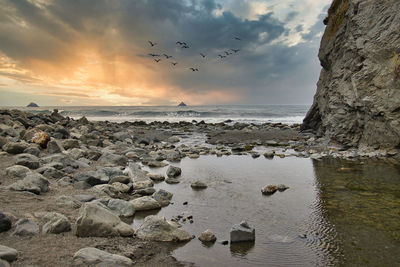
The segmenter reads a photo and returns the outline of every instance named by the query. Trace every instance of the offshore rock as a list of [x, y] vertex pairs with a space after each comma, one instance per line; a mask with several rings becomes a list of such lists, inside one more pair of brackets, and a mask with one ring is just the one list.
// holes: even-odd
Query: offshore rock
[[400, 25], [400, 1], [334, 0], [328, 12], [328, 16], [324, 21], [327, 25], [321, 41], [319, 56], [322, 68], [313, 104], [306, 116], [301, 127], [302, 130], [312, 129], [319, 135], [324, 135], [332, 140], [350, 147], [384, 149], [399, 147], [400, 125], [400, 64], [399, 60], [400, 48], [400, 34], [398, 34]]

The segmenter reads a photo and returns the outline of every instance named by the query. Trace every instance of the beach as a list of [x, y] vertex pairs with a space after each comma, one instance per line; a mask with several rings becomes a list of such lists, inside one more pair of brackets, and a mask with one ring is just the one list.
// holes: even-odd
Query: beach
[[[0, 233], [2, 245], [17, 249], [18, 255], [12, 266], [70, 266], [85, 265], [76, 254], [82, 249], [91, 247], [122, 256], [136, 266], [224, 266], [241, 265], [262, 266], [267, 263], [278, 265], [316, 265], [333, 266], [366, 262], [371, 265], [378, 263], [390, 264], [399, 262], [398, 210], [400, 205], [398, 195], [397, 151], [351, 149], [333, 144], [311, 132], [300, 132], [300, 124], [273, 122], [245, 123], [224, 118], [224, 121], [209, 123], [201, 120], [176, 122], [139, 120], [120, 122], [89, 120], [85, 117], [72, 119], [58, 111], [34, 113], [2, 109], [1, 113], [1, 178], [0, 197], [2, 212], [11, 223], [10, 228]], [[255, 231], [255, 241], [241, 243], [231, 243], [230, 229], [245, 220]], [[168, 231], [156, 237], [157, 228], [143, 229], [150, 220], [159, 220], [157, 226], [163, 225], [163, 216], [168, 222]], [[218, 239], [213, 243], [202, 242], [198, 238], [208, 228]], [[262, 194], [262, 189], [266, 186], [284, 185], [285, 189]], [[20, 228], [28, 221], [33, 230], [23, 232]], [[98, 213], [105, 214], [108, 220], [94, 216]], [[366, 235], [376, 236], [375, 241], [366, 239]], [[382, 183], [377, 183], [375, 178], [379, 173]], [[172, 165], [180, 170], [170, 170]], [[369, 209], [357, 209], [358, 205]], [[205, 186], [195, 187], [200, 182]], [[379, 242], [378, 249], [373, 242]], [[56, 224], [60, 219], [64, 224]]]

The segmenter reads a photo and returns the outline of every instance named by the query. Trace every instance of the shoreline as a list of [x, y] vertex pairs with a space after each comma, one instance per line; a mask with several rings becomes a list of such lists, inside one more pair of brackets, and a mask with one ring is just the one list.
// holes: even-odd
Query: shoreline
[[[105, 237], [91, 236], [82, 238], [75, 235], [75, 230], [80, 212], [87, 200], [60, 202], [60, 196], [90, 196], [100, 201], [104, 199], [119, 199], [128, 201], [155, 193], [150, 185], [140, 189], [134, 189], [139, 177], [144, 178], [147, 174], [140, 169], [127, 168], [141, 164], [155, 167], [180, 161], [184, 157], [196, 159], [202, 155], [215, 155], [219, 157], [233, 155], [250, 155], [254, 157], [308, 157], [316, 160], [327, 157], [355, 160], [366, 158], [383, 158], [392, 163], [396, 163], [397, 150], [383, 151], [346, 149], [342, 147], [330, 145], [326, 139], [317, 137], [311, 133], [300, 133], [300, 125], [287, 125], [280, 123], [267, 123], [260, 125], [237, 123], [223, 123], [209, 124], [202, 122], [193, 123], [187, 122], [172, 123], [162, 122], [130, 122], [116, 123], [101, 121], [93, 122], [83, 118], [76, 120], [61, 116], [56, 110], [51, 114], [36, 114], [13, 110], [0, 110], [1, 135], [0, 140], [3, 151], [0, 155], [1, 161], [0, 200], [3, 204], [1, 210], [12, 222], [12, 228], [1, 233], [2, 245], [13, 247], [19, 251], [18, 259], [13, 263], [17, 266], [36, 264], [43, 266], [53, 266], [57, 264], [74, 265], [73, 256], [78, 250], [87, 246], [95, 246], [100, 249], [126, 257], [139, 266], [163, 265], [178, 266], [189, 264], [176, 261], [170, 254], [175, 244], [154, 242], [137, 238], [115, 236]], [[31, 236], [16, 236], [11, 234], [16, 230], [17, 220], [25, 218], [37, 224], [40, 233], [43, 229], [43, 212], [57, 212], [67, 217], [71, 224], [71, 230], [58, 234], [35, 234]], [[24, 180], [28, 173], [39, 173], [48, 183], [48, 190], [41, 190], [26, 188], [19, 190], [10, 190], [10, 186]], [[83, 173], [94, 172], [93, 177], [106, 169], [117, 173], [121, 180], [125, 177], [125, 182], [111, 182], [116, 176], [101, 176], [102, 181], [93, 185], [79, 175]], [[16, 162], [28, 168], [21, 168], [17, 171], [10, 171], [9, 167], [15, 166]], [[191, 143], [195, 134], [201, 135], [199, 141], [202, 145]], [[128, 222], [132, 219], [122, 217], [122, 222]], [[51, 255], [43, 259], [43, 251]], [[21, 159], [21, 155], [25, 155], [25, 161]], [[37, 161], [37, 167], [31, 164]], [[132, 172], [127, 174], [127, 169]], [[68, 246], [66, 250], [61, 249]]]

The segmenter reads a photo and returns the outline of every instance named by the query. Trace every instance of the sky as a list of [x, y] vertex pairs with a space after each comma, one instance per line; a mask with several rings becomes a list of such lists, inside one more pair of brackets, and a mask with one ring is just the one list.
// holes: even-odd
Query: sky
[[[33, 101], [41, 106], [130, 105], [175, 105], [181, 101], [189, 105], [242, 104], [311, 104], [321, 68], [317, 56], [320, 42], [324, 29], [323, 21], [331, 0], [123, 0], [0, 0], [0, 106], [24, 106]], [[187, 43], [188, 48], [182, 48], [177, 41]], [[157, 44], [152, 47], [149, 41]], [[173, 57], [167, 59], [163, 54]], [[161, 55], [153, 57], [148, 54]]]

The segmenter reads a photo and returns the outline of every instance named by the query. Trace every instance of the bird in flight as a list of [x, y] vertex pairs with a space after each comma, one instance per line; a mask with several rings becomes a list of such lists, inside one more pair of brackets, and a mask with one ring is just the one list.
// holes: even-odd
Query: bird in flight
[[189, 48], [189, 46], [188, 45], [184, 45], [180, 48]]
[[157, 63], [161, 61], [161, 59], [154, 59]]
[[170, 63], [174, 66], [178, 64], [178, 62], [172, 62]]
[[223, 52], [227, 55], [227, 56], [233, 54], [226, 51]]
[[206, 55], [202, 53], [199, 54], [204, 58], [206, 57]]
[[156, 45], [158, 44], [156, 43], [154, 43], [150, 41], [148, 41], [151, 46], [152, 47]]
[[194, 72], [199, 70], [196, 68], [188, 68]]
[[166, 59], [172, 58], [173, 57], [166, 54], [162, 54], [164, 55]]
[[227, 57], [223, 55], [218, 54], [220, 55], [218, 55], [221, 59]]
[[229, 49], [235, 53], [239, 52], [241, 50], [239, 49]]
[[147, 55], [154, 57], [159, 57], [161, 55], [157, 54], [153, 54], [151, 53]]
[[237, 40], [241, 41], [242, 40], [238, 37], [234, 37], [235, 40]]

